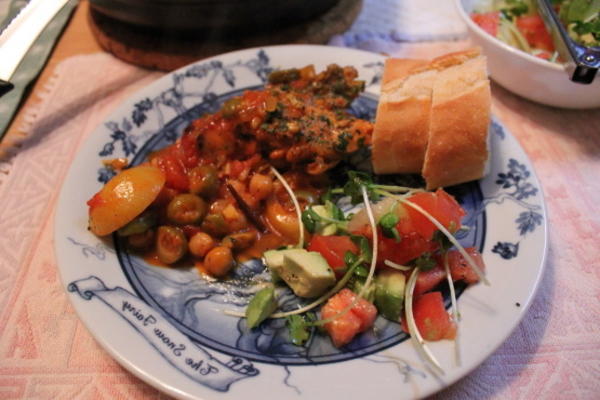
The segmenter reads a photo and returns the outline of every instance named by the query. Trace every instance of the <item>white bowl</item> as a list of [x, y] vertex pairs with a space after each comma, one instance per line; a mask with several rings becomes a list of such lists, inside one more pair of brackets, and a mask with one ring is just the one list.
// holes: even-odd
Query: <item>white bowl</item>
[[563, 108], [579, 109], [600, 107], [600, 76], [597, 76], [593, 83], [588, 85], [575, 83], [570, 80], [564, 66], [549, 62], [512, 47], [487, 33], [471, 20], [470, 15], [476, 5], [482, 2], [475, 0], [454, 0], [459, 14], [466, 24], [472, 41], [481, 47], [488, 60], [488, 67], [491, 78], [497, 83], [509, 90], [525, 98], [543, 104]]

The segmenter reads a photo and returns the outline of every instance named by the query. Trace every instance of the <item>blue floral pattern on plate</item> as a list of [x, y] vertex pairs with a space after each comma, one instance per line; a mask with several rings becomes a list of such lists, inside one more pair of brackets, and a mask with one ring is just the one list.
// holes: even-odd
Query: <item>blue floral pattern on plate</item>
[[[201, 278], [193, 268], [170, 269], [151, 266], [126, 250], [116, 236], [112, 245], [91, 236], [82, 225], [83, 218], [70, 219], [70, 197], [81, 191], [77, 179], [78, 167], [70, 172], [57, 215], [58, 222], [70, 221], [72, 228], [57, 227], [57, 232], [67, 232], [65, 244], [57, 243], [60, 266], [77, 310], [96, 336], [105, 329], [85, 313], [89, 309], [116, 314], [127, 324], [110, 326], [126, 335], [135, 332], [126, 347], [119, 347], [122, 360], [137, 360], [126, 366], [132, 370], [151, 370], [153, 366], [144, 364], [133, 338], [143, 339], [141, 346], [160, 355], [166, 369], [171, 367], [205, 389], [185, 384], [176, 385], [178, 390], [204, 397], [213, 391], [223, 393], [230, 392], [235, 382], [244, 379], [271, 379], [272, 367], [283, 368], [282, 386], [299, 396], [307, 396], [315, 387], [301, 383], [306, 370], [298, 367], [305, 365], [324, 368], [333, 363], [348, 368], [355, 364], [340, 361], [357, 360], [370, 363], [368, 368], [377, 369], [389, 365], [402, 377], [398, 382], [416, 379], [424, 385], [421, 394], [432, 393], [436, 380], [427, 379], [430, 373], [397, 355], [396, 351], [407, 337], [396, 323], [378, 317], [374, 330], [362, 334], [348, 346], [336, 350], [325, 335], [315, 331], [304, 347], [290, 344], [284, 320], [272, 320], [251, 331], [246, 328], [244, 320], [222, 314], [224, 310], [242, 310], [257, 289], [257, 283], [271, 279], [257, 259], [238, 267], [231, 278], [222, 282]], [[271, 71], [288, 63], [298, 49], [321, 52], [322, 58], [357, 66], [368, 90], [352, 104], [351, 111], [362, 118], [374, 119], [384, 58], [373, 54], [341, 49], [284, 46], [234, 53], [199, 62], [168, 75], [158, 87], [136, 96], [98, 129], [89, 153], [81, 155], [76, 163], [94, 171], [95, 190], [84, 189], [88, 197], [115, 174], [109, 167], [96, 168], [104, 158], [128, 157], [132, 165], [139, 163], [152, 151], [174, 142], [192, 120], [205, 113], [216, 111], [225, 100], [246, 90], [262, 86]], [[539, 237], [539, 232], [546, 224], [540, 190], [524, 155], [518, 152], [510, 157], [497, 159], [500, 165], [492, 164], [492, 177], [448, 189], [461, 203], [468, 213], [463, 223], [471, 229], [462, 231], [459, 239], [462, 243], [499, 256], [500, 264], [533, 256], [528, 253], [535, 243], [526, 238]], [[511, 229], [502, 231], [503, 238], [493, 234], [494, 246], [486, 247], [486, 239], [489, 235], [487, 214], [491, 207], [496, 220], [500, 211], [515, 223]], [[490, 127], [493, 146], [503, 146], [512, 140], [499, 122], [494, 119]], [[180, 392], [171, 391], [171, 381], [179, 381], [177, 376], [155, 371], [145, 373], [158, 378], [157, 385], [175, 395]], [[285, 288], [278, 292], [279, 303], [284, 311], [296, 307], [299, 301]], [[368, 164], [367, 154], [359, 154], [352, 162]], [[82, 263], [85, 271], [72, 267], [75, 263]], [[97, 300], [105, 307], [99, 309], [91, 303]], [[162, 375], [170, 375], [169, 381], [160, 380]], [[88, 162], [93, 154], [98, 164]], [[496, 327], [489, 335], [502, 330]], [[304, 63], [320, 61], [295, 60]], [[458, 287], [459, 296], [465, 287]], [[135, 327], [133, 332], [123, 326]], [[448, 294], [444, 293], [448, 307]]]

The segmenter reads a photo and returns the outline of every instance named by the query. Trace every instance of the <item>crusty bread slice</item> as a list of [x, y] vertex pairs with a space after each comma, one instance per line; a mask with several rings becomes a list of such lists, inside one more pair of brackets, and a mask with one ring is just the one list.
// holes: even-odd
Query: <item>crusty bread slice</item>
[[437, 67], [439, 71], [433, 84], [432, 101], [430, 116], [428, 145], [425, 155], [422, 173], [428, 190], [478, 179], [483, 177], [488, 156], [487, 143], [488, 128], [490, 120], [491, 97], [489, 81], [487, 75], [486, 59], [476, 50], [451, 54], [432, 61]]
[[381, 83], [382, 89], [383, 92], [394, 86], [394, 82], [398, 83], [403, 80], [415, 70], [428, 64], [429, 60], [415, 59], [387, 58], [384, 65], [384, 70]]
[[422, 60], [390, 59], [386, 62], [381, 93], [373, 135], [372, 156], [373, 171], [378, 174], [395, 173], [421, 173], [427, 142], [432, 89], [434, 80], [435, 71], [425, 67], [429, 62]]

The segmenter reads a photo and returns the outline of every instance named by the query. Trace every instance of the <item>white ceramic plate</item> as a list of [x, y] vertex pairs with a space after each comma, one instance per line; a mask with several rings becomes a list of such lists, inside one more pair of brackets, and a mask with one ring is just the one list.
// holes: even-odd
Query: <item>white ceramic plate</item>
[[56, 216], [55, 237], [58, 263], [63, 283], [79, 316], [99, 343], [122, 365], [148, 383], [178, 398], [227, 399], [303, 398], [362, 399], [377, 395], [379, 400], [422, 397], [446, 387], [476, 367], [502, 343], [521, 319], [533, 296], [543, 269], [546, 243], [546, 216], [541, 190], [530, 163], [514, 138], [496, 120], [491, 124], [492, 170], [484, 180], [451, 189], [469, 213], [463, 222], [472, 228], [461, 240], [465, 245], [473, 245], [482, 250], [491, 286], [479, 284], [464, 290], [458, 301], [462, 316], [459, 339], [462, 363], [456, 364], [453, 341], [442, 341], [429, 345], [446, 372], [443, 376], [434, 376], [419, 358], [410, 340], [400, 330], [397, 324], [378, 317], [375, 330], [364, 333], [344, 349], [335, 349], [325, 336], [316, 332], [304, 347], [290, 345], [284, 323], [276, 320], [248, 333], [240, 319], [223, 315], [220, 309], [242, 309], [255, 289], [252, 278], [262, 274], [260, 263], [251, 263], [238, 269], [233, 280], [227, 283], [208, 283], [192, 269], [170, 269], [151, 266], [125, 251], [116, 239], [101, 240], [87, 230], [87, 201], [111, 175], [100, 160], [122, 156], [137, 164], [150, 150], [170, 144], [192, 119], [203, 113], [217, 108], [222, 101], [246, 88], [261, 86], [273, 68], [299, 67], [313, 63], [319, 71], [331, 63], [355, 66], [367, 84], [366, 92], [353, 105], [354, 112], [369, 119], [374, 116], [384, 58], [379, 55], [355, 50], [317, 46], [283, 46], [239, 51], [201, 61], [167, 75], [124, 102], [89, 138], [74, 161], [61, 192]]

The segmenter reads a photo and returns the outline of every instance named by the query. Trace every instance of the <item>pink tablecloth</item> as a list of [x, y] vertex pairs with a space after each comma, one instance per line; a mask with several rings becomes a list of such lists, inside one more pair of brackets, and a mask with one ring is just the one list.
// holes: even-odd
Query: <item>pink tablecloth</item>
[[[79, 144], [98, 123], [131, 92], [159, 76], [122, 63], [106, 55], [98, 54], [68, 59], [58, 67], [55, 76], [36, 109], [27, 110], [30, 119], [24, 129], [27, 135], [10, 159], [0, 162], [0, 358], [0, 398], [71, 399], [167, 398], [130, 374], [98, 346], [74, 313], [59, 279], [53, 248], [53, 213], [61, 183]], [[541, 398], [600, 399], [600, 218], [597, 207], [600, 202], [600, 111], [563, 111], [532, 104], [494, 86], [494, 112], [517, 137], [533, 161], [545, 192], [549, 214], [549, 250], [546, 269], [539, 291], [524, 320], [505, 343], [473, 373], [439, 394], [438, 398], [515, 398], [520, 399]], [[457, 45], [396, 46], [396, 54], [430, 56]]]

